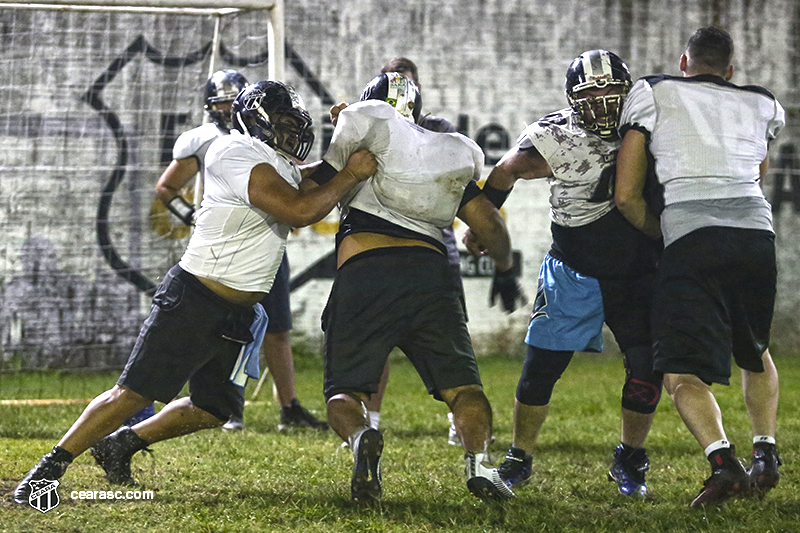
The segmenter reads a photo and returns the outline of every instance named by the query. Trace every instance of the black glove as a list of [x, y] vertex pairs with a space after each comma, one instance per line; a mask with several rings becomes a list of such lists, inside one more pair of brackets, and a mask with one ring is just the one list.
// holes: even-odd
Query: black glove
[[490, 295], [490, 306], [494, 306], [498, 295], [500, 295], [502, 305], [505, 312], [510, 313], [516, 310], [518, 300], [520, 306], [526, 305], [528, 301], [526, 296], [518, 282], [517, 276], [512, 268], [504, 272], [499, 272], [495, 270], [493, 277]]
[[181, 196], [175, 196], [167, 205], [168, 210], [177, 216], [182, 222], [188, 226], [194, 225], [194, 216], [195, 210], [194, 206], [190, 204]]

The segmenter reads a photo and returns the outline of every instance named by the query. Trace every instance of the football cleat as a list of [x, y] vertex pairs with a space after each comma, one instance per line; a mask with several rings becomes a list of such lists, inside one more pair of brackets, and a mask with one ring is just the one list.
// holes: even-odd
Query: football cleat
[[147, 442], [142, 439], [129, 427], [124, 427], [99, 441], [90, 448], [90, 452], [98, 465], [102, 467], [106, 474], [106, 479], [112, 484], [135, 486], [140, 485], [132, 478], [131, 467], [131, 457], [140, 450], [147, 450]]
[[327, 430], [329, 426], [325, 421], [320, 420], [315, 417], [297, 401], [296, 397], [288, 406], [281, 408], [280, 417], [280, 424], [277, 426], [279, 431], [287, 431], [291, 428], [310, 428], [318, 430]]
[[740, 462], [735, 457], [735, 450], [733, 446], [712, 452], [709, 459], [712, 464], [712, 475], [704, 481], [704, 486], [696, 498], [690, 503], [690, 507], [696, 507], [719, 504], [733, 496], [744, 493], [748, 488], [748, 476]]
[[481, 453], [467, 452], [464, 457], [465, 461], [465, 475], [467, 479], [467, 488], [476, 497], [484, 501], [501, 501], [510, 499], [516, 496], [509, 487], [501, 478], [498, 469], [493, 468], [489, 462], [487, 454]]
[[243, 418], [237, 416], [231, 415], [228, 420], [221, 428], [224, 432], [235, 432], [244, 430]]
[[509, 488], [515, 486], [522, 487], [529, 483], [532, 472], [532, 455], [525, 455], [524, 450], [512, 446], [509, 450], [504, 460], [497, 469], [501, 479]]
[[29, 471], [24, 479], [17, 486], [14, 493], [14, 502], [18, 504], [25, 504], [29, 503], [29, 499], [32, 492], [31, 482], [45, 479], [49, 481], [54, 481], [62, 477], [73, 458], [72, 454], [56, 445], [52, 451], [45, 455], [36, 466]]
[[354, 460], [351, 482], [351, 497], [353, 501], [363, 504], [375, 503], [382, 498], [381, 475], [381, 468], [380, 463], [384, 443], [382, 434], [379, 430], [371, 428], [365, 428], [354, 435], [351, 439], [351, 446], [353, 450]]
[[614, 451], [614, 459], [611, 467], [608, 473], [608, 480], [616, 482], [620, 493], [627, 496], [644, 497], [647, 495], [647, 487], [645, 481], [645, 473], [649, 470], [650, 464], [645, 448], [637, 448], [627, 453], [623, 446], [619, 445]]
[[774, 444], [764, 443], [757, 443], [753, 446], [751, 467], [747, 471], [750, 489], [758, 495], [762, 497], [779, 483], [779, 475], [778, 468], [782, 463]]

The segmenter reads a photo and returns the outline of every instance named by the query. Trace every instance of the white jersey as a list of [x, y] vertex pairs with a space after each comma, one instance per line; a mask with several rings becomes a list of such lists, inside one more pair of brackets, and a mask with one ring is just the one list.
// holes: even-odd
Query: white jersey
[[763, 88], [752, 86], [737, 86], [716, 76], [705, 75], [681, 78], [663, 75], [640, 78], [631, 90], [624, 105], [621, 120], [621, 129], [638, 129], [650, 137], [649, 148], [655, 159], [655, 171], [664, 188], [665, 205], [688, 201], [764, 196], [760, 186], [760, 165], [767, 155], [769, 141], [775, 137], [785, 124], [784, 110], [774, 97]]
[[550, 185], [550, 220], [559, 226], [572, 227], [584, 226], [599, 219], [614, 208], [612, 181], [616, 167], [616, 156], [620, 146], [620, 141], [609, 142], [581, 128], [576, 115], [570, 107], [546, 116], [524, 129], [517, 143], [519, 149], [524, 150], [533, 146], [547, 162], [553, 173], [547, 180]]
[[258, 139], [233, 131], [229, 135], [223, 136], [211, 144], [206, 155], [205, 190], [203, 200], [197, 216], [195, 229], [180, 263], [181, 268], [193, 274], [217, 281], [230, 288], [252, 292], [269, 292], [284, 254], [286, 240], [291, 228], [250, 204], [248, 188], [252, 168], [262, 163], [270, 165], [294, 188], [298, 188], [301, 180], [300, 170], [294, 163]]
[[201, 176], [204, 172], [204, 164], [207, 151], [212, 142], [218, 138], [229, 133], [219, 128], [215, 123], [207, 123], [181, 134], [176, 141], [173, 147], [173, 159], [177, 160], [184, 159], [191, 157], [196, 157], [200, 168]]
[[470, 181], [479, 179], [484, 159], [484, 154], [474, 141], [458, 133], [440, 133], [427, 130], [405, 119], [388, 103], [369, 99], [349, 106], [340, 113], [330, 146], [323, 158], [338, 171], [342, 170], [351, 154], [359, 149], [369, 149], [377, 158], [378, 166], [376, 174], [342, 198], [343, 216], [347, 207], [358, 209], [410, 230], [420, 233], [442, 242], [442, 229], [452, 224], [458, 210], [465, 188]]

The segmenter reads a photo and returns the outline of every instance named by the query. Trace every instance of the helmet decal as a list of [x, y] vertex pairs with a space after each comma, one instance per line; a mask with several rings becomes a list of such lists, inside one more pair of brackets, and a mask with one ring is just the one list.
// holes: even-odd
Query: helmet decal
[[397, 72], [386, 72], [371, 80], [362, 93], [361, 101], [373, 99], [385, 101], [404, 117], [413, 123], [417, 121], [421, 112], [422, 102], [418, 87], [412, 80]]

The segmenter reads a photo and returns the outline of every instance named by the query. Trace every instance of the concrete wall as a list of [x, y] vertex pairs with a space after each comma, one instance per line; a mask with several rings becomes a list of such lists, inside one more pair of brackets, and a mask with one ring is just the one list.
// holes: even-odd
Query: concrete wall
[[[0, 281], [0, 358], [2, 366], [117, 366], [126, 358], [148, 305], [146, 290], [180, 257], [187, 235], [153, 200], [153, 185], [169, 159], [175, 135], [202, 122], [201, 89], [209, 70], [209, 56], [204, 52], [214, 30], [211, 18], [18, 11], [0, 7], [0, 89]], [[409, 0], [405, 2], [295, 0], [286, 4], [287, 81], [299, 89], [317, 124], [317, 144], [310, 158], [320, 157], [329, 131], [323, 120], [332, 101], [357, 99], [363, 86], [389, 58], [403, 54], [419, 64], [425, 111], [445, 117], [482, 144], [490, 162], [499, 157], [527, 123], [565, 105], [562, 77], [571, 59], [586, 49], [607, 48], [625, 57], [635, 77], [655, 72], [678, 73], [677, 60], [692, 30], [714, 22], [730, 30], [737, 45], [735, 82], [761, 84], [771, 89], [789, 112], [789, 126], [772, 148], [772, 169], [764, 190], [777, 206], [780, 282], [774, 337], [777, 349], [797, 348], [800, 299], [796, 292], [800, 202], [796, 150], [800, 135], [795, 120], [798, 101], [800, 9], [794, 0], [703, 0], [501, 1]], [[524, 287], [533, 296], [538, 266], [549, 245], [546, 182], [520, 184], [504, 207], [515, 248], [521, 251]], [[487, 307], [489, 278], [466, 278], [471, 330], [481, 348], [519, 349], [529, 309], [508, 316]], [[223, 54], [216, 67], [238, 68], [252, 81], [266, 78], [264, 14], [251, 13], [222, 19]], [[287, 245], [294, 279], [331, 251], [336, 214], [313, 227], [297, 230]], [[330, 286], [330, 279], [312, 279], [292, 293], [296, 329], [317, 338], [320, 317]]]

